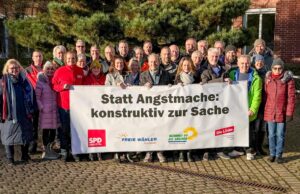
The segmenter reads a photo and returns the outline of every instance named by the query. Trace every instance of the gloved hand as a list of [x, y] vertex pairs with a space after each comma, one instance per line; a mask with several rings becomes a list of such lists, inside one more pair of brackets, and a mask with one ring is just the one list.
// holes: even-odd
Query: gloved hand
[[293, 120], [293, 116], [286, 116], [286, 122], [289, 122]]

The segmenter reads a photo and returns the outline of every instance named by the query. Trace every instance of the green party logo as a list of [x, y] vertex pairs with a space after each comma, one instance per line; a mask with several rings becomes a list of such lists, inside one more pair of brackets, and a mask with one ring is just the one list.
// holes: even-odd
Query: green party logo
[[170, 134], [168, 140], [169, 143], [185, 143], [185, 142], [194, 140], [198, 135], [198, 134], [197, 130], [193, 127], [188, 127], [183, 130], [183, 133], [174, 134]]

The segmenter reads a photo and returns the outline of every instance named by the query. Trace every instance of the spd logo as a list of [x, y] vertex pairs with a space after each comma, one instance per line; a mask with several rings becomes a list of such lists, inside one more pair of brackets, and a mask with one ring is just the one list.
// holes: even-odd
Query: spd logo
[[106, 145], [106, 134], [104, 129], [89, 129], [88, 132], [88, 147], [105, 147]]

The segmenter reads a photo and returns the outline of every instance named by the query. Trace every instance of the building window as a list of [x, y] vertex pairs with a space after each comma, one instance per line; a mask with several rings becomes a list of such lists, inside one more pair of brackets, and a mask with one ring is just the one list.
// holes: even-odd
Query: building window
[[[275, 20], [276, 8], [266, 8], [264, 9], [250, 9], [246, 11], [246, 13], [243, 18], [243, 26], [246, 28], [251, 28], [254, 34], [254, 40], [252, 41], [253, 43], [255, 39], [260, 38], [264, 39], [266, 43], [267, 47], [271, 48], [273, 51], [274, 47], [274, 36]], [[249, 46], [245, 46], [244, 51], [245, 53], [249, 53], [249, 52], [253, 47], [253, 45], [247, 45]]]

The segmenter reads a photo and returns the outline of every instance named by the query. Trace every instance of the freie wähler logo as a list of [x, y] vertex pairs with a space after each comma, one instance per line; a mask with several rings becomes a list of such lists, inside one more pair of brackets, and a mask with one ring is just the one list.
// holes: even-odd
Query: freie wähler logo
[[169, 143], [186, 143], [187, 141], [191, 141], [195, 139], [198, 135], [198, 134], [197, 130], [193, 127], [188, 127], [183, 130], [183, 133], [175, 134], [170, 134], [168, 140]]
[[103, 129], [88, 129], [88, 147], [105, 147], [106, 145], [106, 131]]
[[117, 138], [121, 140], [123, 142], [127, 142], [129, 143], [134, 142], [138, 142], [146, 144], [153, 144], [157, 143], [158, 138], [156, 137], [131, 137], [126, 133], [122, 133], [124, 134], [120, 134]]

